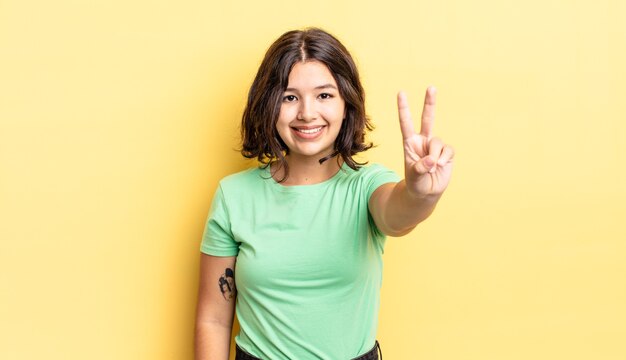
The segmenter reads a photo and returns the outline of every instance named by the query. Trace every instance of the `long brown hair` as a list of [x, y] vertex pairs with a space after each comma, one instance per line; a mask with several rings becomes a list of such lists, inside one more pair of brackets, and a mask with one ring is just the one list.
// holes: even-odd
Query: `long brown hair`
[[326, 65], [337, 83], [339, 92], [346, 104], [346, 115], [334, 145], [335, 149], [334, 153], [319, 160], [321, 163], [339, 154], [349, 167], [356, 170], [363, 164], [354, 160], [353, 156], [372, 147], [372, 143], [365, 143], [365, 132], [374, 130], [365, 112], [365, 99], [357, 68], [347, 49], [333, 36], [327, 32], [318, 28], [309, 28], [304, 30], [294, 30], [286, 32], [275, 41], [267, 51], [249, 91], [247, 104], [242, 117], [241, 133], [242, 139], [241, 154], [247, 158], [255, 158], [266, 167], [273, 161], [277, 162], [279, 168], [284, 168], [284, 176], [280, 181], [284, 181], [288, 176], [288, 167], [285, 156], [290, 151], [276, 131], [276, 124], [280, 111], [283, 94], [288, 85], [288, 78], [294, 64], [305, 61], [316, 60]]

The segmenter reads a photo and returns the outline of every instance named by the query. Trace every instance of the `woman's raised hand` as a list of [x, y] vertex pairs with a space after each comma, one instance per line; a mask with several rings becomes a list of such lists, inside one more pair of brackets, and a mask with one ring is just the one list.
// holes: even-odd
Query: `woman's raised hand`
[[443, 143], [441, 139], [432, 136], [436, 99], [436, 89], [432, 86], [427, 88], [421, 120], [421, 129], [419, 133], [415, 133], [412, 119], [406, 96], [403, 92], [398, 92], [398, 108], [400, 125], [403, 139], [405, 166], [405, 176], [406, 188], [410, 195], [422, 198], [432, 195], [441, 195], [448, 185], [451, 175], [454, 152], [452, 147]]

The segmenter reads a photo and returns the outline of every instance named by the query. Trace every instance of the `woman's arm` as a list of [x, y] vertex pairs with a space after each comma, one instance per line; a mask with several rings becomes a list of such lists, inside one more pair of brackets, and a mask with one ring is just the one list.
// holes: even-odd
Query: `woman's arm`
[[405, 235], [412, 231], [418, 224], [427, 218], [433, 212], [438, 201], [441, 195], [435, 195], [422, 198], [412, 198], [406, 190], [405, 180], [395, 184], [385, 184], [376, 189], [370, 198], [369, 203], [370, 212], [377, 226], [385, 235], [398, 237]]
[[227, 360], [229, 356], [231, 335], [236, 297], [236, 293], [234, 273], [236, 257], [218, 257], [202, 254], [200, 264], [200, 280], [196, 318], [195, 339], [195, 360]]
[[405, 179], [397, 184], [385, 184], [376, 189], [369, 200], [369, 209], [378, 228], [387, 235], [394, 236], [401, 236], [408, 233], [431, 214], [450, 181], [454, 151], [451, 146], [444, 144], [442, 140], [431, 135], [434, 120], [435, 102], [435, 91], [434, 87], [428, 87], [426, 94], [422, 116], [420, 133], [415, 133], [406, 97], [403, 93], [398, 93], [398, 108], [404, 148]]

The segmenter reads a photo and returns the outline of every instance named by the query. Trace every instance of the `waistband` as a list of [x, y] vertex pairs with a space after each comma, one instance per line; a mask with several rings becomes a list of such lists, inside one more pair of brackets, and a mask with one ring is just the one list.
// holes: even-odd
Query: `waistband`
[[[364, 354], [350, 360], [383, 360], [382, 356], [382, 352], [378, 341], [376, 341], [374, 346], [371, 350]], [[235, 360], [262, 360], [248, 353], [243, 349], [236, 344], [236, 353]]]

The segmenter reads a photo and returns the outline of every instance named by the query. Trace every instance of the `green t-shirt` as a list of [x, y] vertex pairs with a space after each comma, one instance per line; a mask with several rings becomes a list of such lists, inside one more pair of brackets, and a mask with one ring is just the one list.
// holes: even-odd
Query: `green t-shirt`
[[331, 359], [336, 360], [351, 359], [370, 350], [375, 342], [382, 276], [382, 255], [385, 237], [377, 228], [368, 210], [368, 199], [381, 184], [400, 181], [395, 173], [379, 165], [366, 166], [355, 172], [344, 164], [341, 170], [329, 180], [314, 185], [284, 186], [273, 180], [268, 169], [256, 168], [228, 176], [221, 181], [214, 197], [201, 244], [201, 252], [216, 256], [236, 256], [235, 278], [237, 290], [236, 312], [240, 325], [240, 331], [235, 342], [249, 353], [262, 359]]

